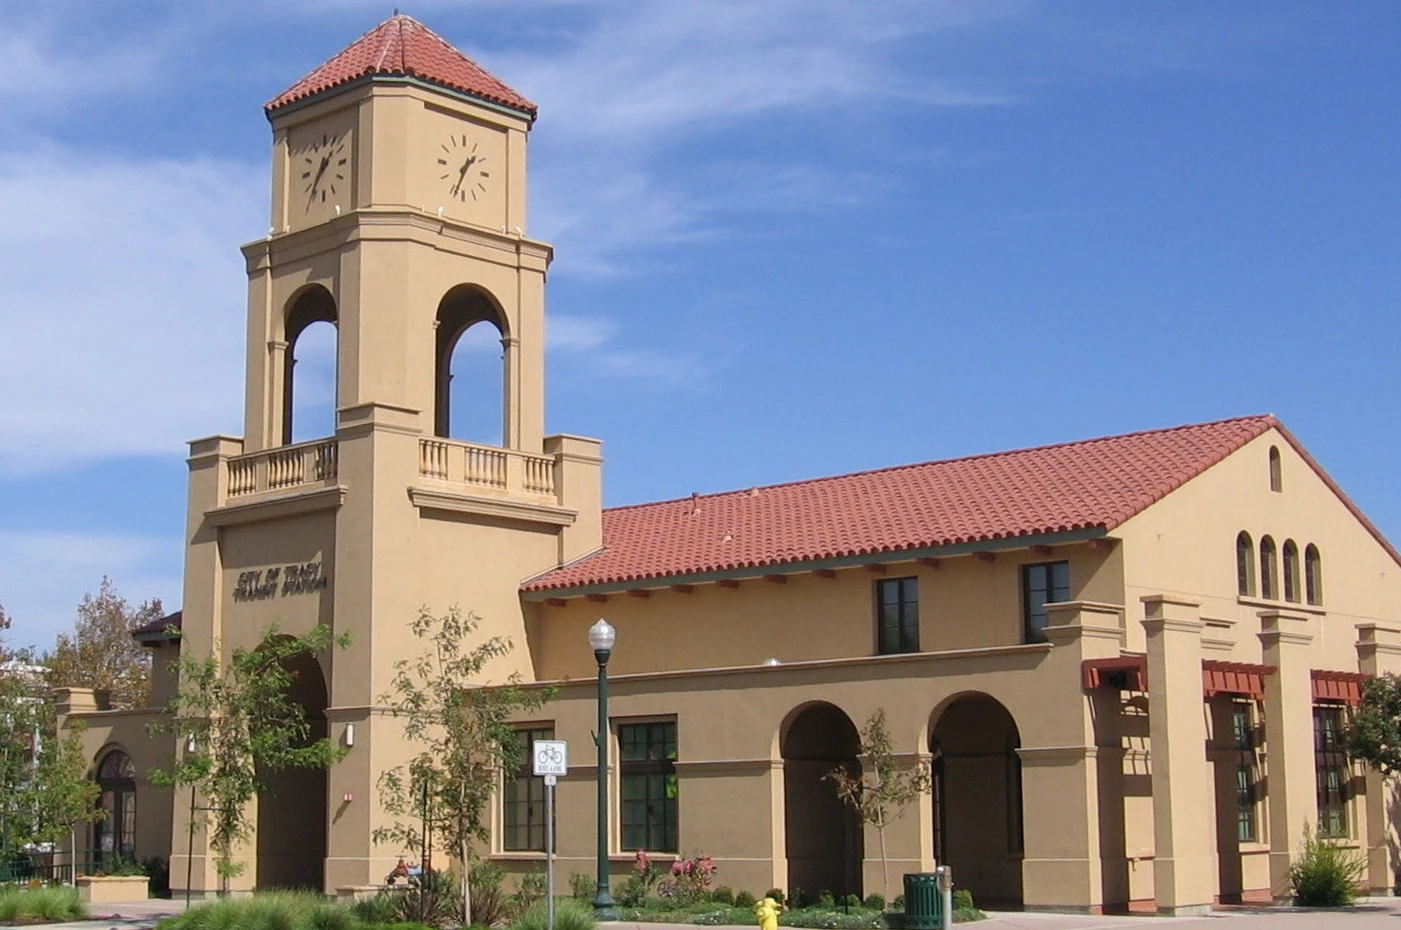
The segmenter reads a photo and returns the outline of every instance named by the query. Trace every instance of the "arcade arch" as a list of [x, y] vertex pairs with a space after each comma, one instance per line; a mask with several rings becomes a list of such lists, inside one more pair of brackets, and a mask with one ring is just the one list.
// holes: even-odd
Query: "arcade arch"
[[835, 895], [862, 894], [863, 830], [859, 816], [839, 799], [832, 784], [823, 777], [835, 768], [843, 768], [854, 777], [861, 777], [859, 732], [845, 712], [831, 704], [817, 701], [794, 711], [781, 729], [780, 750], [784, 765], [784, 824], [788, 866], [787, 889], [800, 888], [811, 893], [829, 889]]
[[458, 285], [447, 292], [440, 302], [436, 318], [435, 387], [435, 435], [498, 446], [506, 444], [507, 352], [509, 328], [504, 314], [494, 299], [482, 289], [472, 285]]
[[327, 289], [319, 285], [311, 285], [298, 292], [289, 303], [284, 320], [285, 353], [284, 358], [282, 412], [282, 442], [286, 444], [334, 435], [336, 425], [338, 338], [338, 315], [334, 299]]

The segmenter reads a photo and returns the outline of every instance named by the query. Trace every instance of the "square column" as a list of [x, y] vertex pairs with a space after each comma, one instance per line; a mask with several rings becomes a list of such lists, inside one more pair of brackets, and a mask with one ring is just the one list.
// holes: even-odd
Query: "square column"
[[1173, 916], [1201, 915], [1210, 912], [1217, 886], [1214, 823], [1214, 783], [1206, 752], [1206, 730], [1203, 702], [1199, 603], [1165, 595], [1142, 597], [1146, 613], [1143, 624], [1147, 634], [1149, 693], [1149, 728], [1151, 757], [1155, 854], [1153, 866], [1155, 895], [1158, 913]]
[[1087, 695], [1081, 685], [1081, 664], [1085, 659], [1119, 657], [1123, 638], [1123, 612], [1121, 606], [1080, 601], [1045, 605], [1049, 622], [1045, 632], [1054, 647], [1039, 671], [1046, 679], [1046, 715], [1036, 731], [1022, 730], [1023, 746], [1017, 750], [1021, 763], [1024, 849], [1022, 863], [1023, 898], [1026, 909], [1080, 910], [1096, 913], [1125, 901], [1106, 898], [1102, 834], [1107, 831], [1122, 838], [1122, 789], [1101, 792], [1101, 766], [1120, 766], [1116, 728], [1109, 727], [1114, 741], [1101, 752], [1096, 724], [1103, 724], [1106, 711], [1117, 714], [1117, 704], [1098, 694]]
[[[1393, 893], [1401, 882], [1401, 837], [1388, 813], [1398, 802], [1396, 780], [1382, 776], [1376, 769], [1366, 767], [1365, 819], [1367, 840], [1368, 884], [1373, 893]], [[1401, 627], [1389, 624], [1368, 623], [1357, 625], [1358, 638], [1355, 645], [1359, 671], [1371, 675], [1401, 673]]]
[[1305, 825], [1314, 826], [1317, 813], [1316, 779], [1314, 757], [1310, 647], [1314, 638], [1308, 631], [1308, 617], [1277, 611], [1260, 612], [1262, 652], [1265, 664], [1275, 667], [1275, 672], [1265, 678], [1265, 767], [1269, 829], [1271, 891], [1277, 902], [1291, 899], [1288, 874], [1290, 864], [1299, 852]]

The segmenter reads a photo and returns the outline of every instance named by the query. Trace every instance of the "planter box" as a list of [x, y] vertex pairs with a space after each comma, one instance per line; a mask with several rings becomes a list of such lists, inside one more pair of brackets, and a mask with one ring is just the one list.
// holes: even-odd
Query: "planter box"
[[75, 880], [80, 899], [88, 904], [104, 904], [143, 901], [149, 897], [149, 878], [145, 876], [78, 876]]

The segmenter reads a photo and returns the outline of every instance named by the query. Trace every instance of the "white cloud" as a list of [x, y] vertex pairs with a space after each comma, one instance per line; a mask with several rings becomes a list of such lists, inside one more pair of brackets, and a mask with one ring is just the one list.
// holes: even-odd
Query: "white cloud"
[[7, 258], [0, 270], [0, 397], [0, 475], [125, 454], [180, 455], [183, 441], [219, 430], [238, 432], [243, 359], [245, 280], [236, 244], [250, 236], [264, 214], [266, 177], [245, 165], [210, 161], [130, 160], [54, 147], [36, 152], [0, 154], [0, 247]]
[[612, 338], [617, 327], [609, 321], [596, 318], [555, 314], [551, 314], [547, 319], [547, 348], [552, 351], [565, 352], [588, 351], [599, 347]]
[[55, 532], [0, 532], [0, 602], [14, 624], [6, 639], [10, 645], [50, 646], [56, 634], [72, 626], [76, 607], [85, 594], [96, 591], [104, 575], [111, 578], [121, 594], [133, 603], [158, 596], [171, 611], [181, 603], [180, 541], [125, 535], [91, 535]]

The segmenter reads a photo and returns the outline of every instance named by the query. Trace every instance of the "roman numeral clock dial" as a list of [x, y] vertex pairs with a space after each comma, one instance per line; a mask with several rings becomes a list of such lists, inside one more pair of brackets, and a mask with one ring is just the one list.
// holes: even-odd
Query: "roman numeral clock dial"
[[309, 213], [315, 206], [329, 202], [335, 203], [348, 186], [347, 178], [349, 173], [346, 138], [342, 136], [325, 133], [307, 148], [300, 171], [300, 178], [306, 198], [306, 209]]
[[487, 159], [479, 150], [478, 143], [470, 139], [467, 134], [459, 133], [451, 136], [441, 145], [436, 161], [440, 177], [450, 200], [460, 203], [476, 202], [481, 194], [485, 194], [491, 176]]

